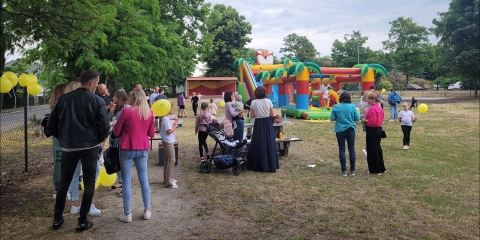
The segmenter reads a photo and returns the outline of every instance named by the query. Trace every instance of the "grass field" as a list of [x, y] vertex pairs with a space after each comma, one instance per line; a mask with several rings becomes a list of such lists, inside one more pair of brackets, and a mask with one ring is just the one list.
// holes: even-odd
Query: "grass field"
[[[229, 170], [207, 174], [198, 174], [198, 164], [188, 160], [184, 166], [190, 170], [189, 182], [194, 194], [208, 202], [214, 209], [200, 208], [199, 215], [221, 210], [233, 218], [245, 223], [241, 239], [392, 239], [479, 239], [479, 105], [477, 100], [454, 104], [431, 104], [427, 113], [421, 114], [414, 110], [419, 120], [413, 125], [411, 147], [406, 151], [402, 149], [402, 135], [400, 125], [395, 122], [384, 122], [384, 128], [389, 138], [382, 141], [387, 173], [381, 176], [371, 176], [367, 174], [366, 158], [361, 151], [365, 144], [365, 135], [359, 127], [356, 132], [357, 176], [341, 177], [337, 145], [332, 123], [309, 123], [296, 119], [293, 127], [284, 128], [285, 136], [301, 137], [304, 141], [292, 143], [289, 157], [280, 159], [280, 169], [275, 174], [246, 171], [235, 178]], [[308, 168], [309, 164], [316, 164], [316, 168]], [[388, 108], [384, 114], [389, 118]]]
[[[275, 173], [243, 172], [234, 177], [231, 170], [218, 171], [214, 168], [210, 174], [199, 173], [197, 142], [193, 131], [194, 122], [189, 105], [187, 108], [189, 118], [184, 119], [183, 127], [176, 132], [179, 145], [179, 161], [186, 175], [191, 197], [199, 201], [196, 217], [207, 219], [204, 226], [208, 226], [208, 218], [220, 213], [226, 218], [225, 225], [230, 225], [223, 239], [479, 239], [479, 115], [480, 109], [478, 99], [451, 104], [429, 104], [429, 111], [422, 114], [414, 110], [418, 120], [413, 126], [410, 150], [402, 150], [402, 136], [400, 125], [395, 122], [384, 122], [384, 129], [389, 137], [382, 142], [387, 173], [380, 176], [367, 174], [366, 158], [361, 151], [365, 144], [365, 136], [359, 124], [356, 132], [357, 176], [341, 177], [336, 138], [333, 130], [334, 122], [310, 123], [297, 119], [288, 119], [296, 124], [284, 129], [284, 137], [300, 137], [304, 141], [292, 143], [289, 156], [280, 158], [280, 169]], [[33, 236], [28, 234], [29, 230], [15, 228], [16, 223], [42, 217], [47, 212], [37, 212], [32, 209], [52, 209], [51, 201], [40, 199], [34, 204], [14, 205], [21, 214], [2, 216], [2, 235], [17, 231], [25, 231], [25, 238], [43, 238], [47, 236]], [[211, 232], [216, 230], [211, 226], [199, 230], [205, 237]], [[11, 197], [2, 196], [2, 201], [14, 201]], [[389, 118], [388, 105], [384, 115]], [[219, 115], [223, 115], [223, 108], [219, 108]], [[315, 168], [308, 168], [309, 164], [316, 164]], [[210, 149], [214, 142], [209, 139]], [[73, 239], [71, 234], [63, 237]]]

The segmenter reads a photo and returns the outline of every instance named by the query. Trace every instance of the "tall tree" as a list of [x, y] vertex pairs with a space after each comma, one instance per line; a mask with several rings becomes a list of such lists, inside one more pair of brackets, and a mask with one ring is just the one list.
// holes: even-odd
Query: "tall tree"
[[409, 77], [422, 70], [424, 66], [428, 65], [429, 61], [429, 52], [431, 49], [429, 46], [428, 37], [429, 33], [425, 27], [420, 26], [413, 22], [411, 18], [400, 17], [390, 23], [391, 27], [389, 34], [389, 40], [383, 41], [382, 43], [392, 61], [392, 67], [404, 73], [406, 77], [405, 88], [408, 83]]
[[233, 62], [238, 58], [242, 57], [241, 54], [245, 51], [244, 47], [252, 40], [246, 35], [251, 34], [251, 25], [245, 21], [245, 17], [239, 14], [234, 8], [220, 4], [215, 4], [210, 10], [205, 21], [202, 31], [202, 46], [200, 54], [202, 61], [206, 62], [207, 67], [206, 76], [237, 76], [237, 70], [232, 67]]
[[360, 31], [353, 31], [352, 34], [346, 34], [344, 37], [344, 42], [340, 42], [337, 38], [332, 45], [331, 52], [332, 50], [331, 57], [334, 65], [340, 67], [351, 67], [359, 63], [369, 63], [366, 61], [366, 57], [368, 54], [368, 52], [373, 52], [368, 48], [363, 47], [369, 37], [363, 37]]
[[458, 74], [468, 81], [472, 83], [474, 88], [474, 97], [478, 99], [478, 87], [480, 71], [480, 48], [479, 44], [480, 40], [479, 27], [479, 10], [480, 0], [453, 0], [450, 4], [448, 12], [439, 13], [439, 19], [434, 19], [433, 24], [437, 25], [432, 30], [435, 35], [441, 38], [439, 42], [449, 47], [452, 52], [453, 57], [451, 63]]
[[317, 52], [314, 46], [306, 36], [300, 36], [295, 33], [291, 33], [283, 39], [284, 43], [284, 47], [281, 48], [279, 52], [284, 53], [283, 58], [290, 58], [295, 57], [299, 59], [304, 62], [313, 62], [316, 58], [320, 56], [320, 52]]
[[9, 0], [7, 1], [1, 1], [0, 12], [0, 72], [3, 72], [5, 64], [5, 53], [23, 49], [27, 46], [35, 45], [40, 42], [53, 42], [54, 44], [70, 46], [74, 43], [84, 45], [91, 45], [95, 44], [95, 39], [104, 24], [112, 20], [114, 16], [114, 8], [110, 5], [114, 0], [66, 0], [61, 2], [55, 1], [21, 0]]

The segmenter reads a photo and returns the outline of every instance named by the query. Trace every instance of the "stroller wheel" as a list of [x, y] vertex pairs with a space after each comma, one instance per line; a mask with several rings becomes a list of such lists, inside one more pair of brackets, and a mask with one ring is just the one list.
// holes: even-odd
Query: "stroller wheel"
[[200, 165], [200, 171], [203, 173], [209, 173], [211, 170], [211, 164], [207, 161], [202, 161]]
[[240, 171], [240, 167], [238, 166], [234, 166], [232, 169], [232, 171], [235, 176], [239, 175]]
[[239, 167], [242, 172], [245, 172], [246, 170], [246, 163], [247, 162], [244, 161], [240, 162]]

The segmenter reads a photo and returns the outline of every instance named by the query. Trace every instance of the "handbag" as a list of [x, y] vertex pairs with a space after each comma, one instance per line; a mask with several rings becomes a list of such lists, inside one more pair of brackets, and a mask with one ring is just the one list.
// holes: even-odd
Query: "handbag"
[[103, 154], [104, 158], [104, 163], [105, 169], [108, 175], [118, 172], [119, 170], [120, 172], [119, 153], [119, 149], [116, 147], [112, 147], [112, 146], [105, 150]]
[[382, 129], [382, 133], [381, 138], [387, 138], [386, 132], [383, 130]]

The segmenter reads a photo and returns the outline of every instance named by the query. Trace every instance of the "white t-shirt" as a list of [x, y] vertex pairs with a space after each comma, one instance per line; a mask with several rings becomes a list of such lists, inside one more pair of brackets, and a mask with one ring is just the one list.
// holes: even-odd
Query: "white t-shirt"
[[256, 99], [252, 101], [250, 108], [253, 109], [255, 117], [256, 118], [263, 118], [270, 117], [270, 109], [274, 108], [273, 107], [273, 105], [270, 99], [266, 98], [262, 99]]
[[414, 113], [410, 110], [405, 111], [403, 110], [399, 112], [398, 116], [401, 117], [401, 125], [410, 126], [412, 126], [412, 117], [414, 117]]
[[326, 99], [328, 99], [329, 95], [329, 93], [328, 95], [329, 90], [325, 90], [323, 94], [323, 98]]
[[169, 143], [174, 143], [176, 139], [175, 134], [176, 136], [175, 132], [169, 135], [166, 132], [166, 131], [172, 129], [172, 124], [170, 120], [167, 116], [166, 116], [162, 118], [162, 119], [160, 131], [159, 131], [162, 138], [162, 141]]

